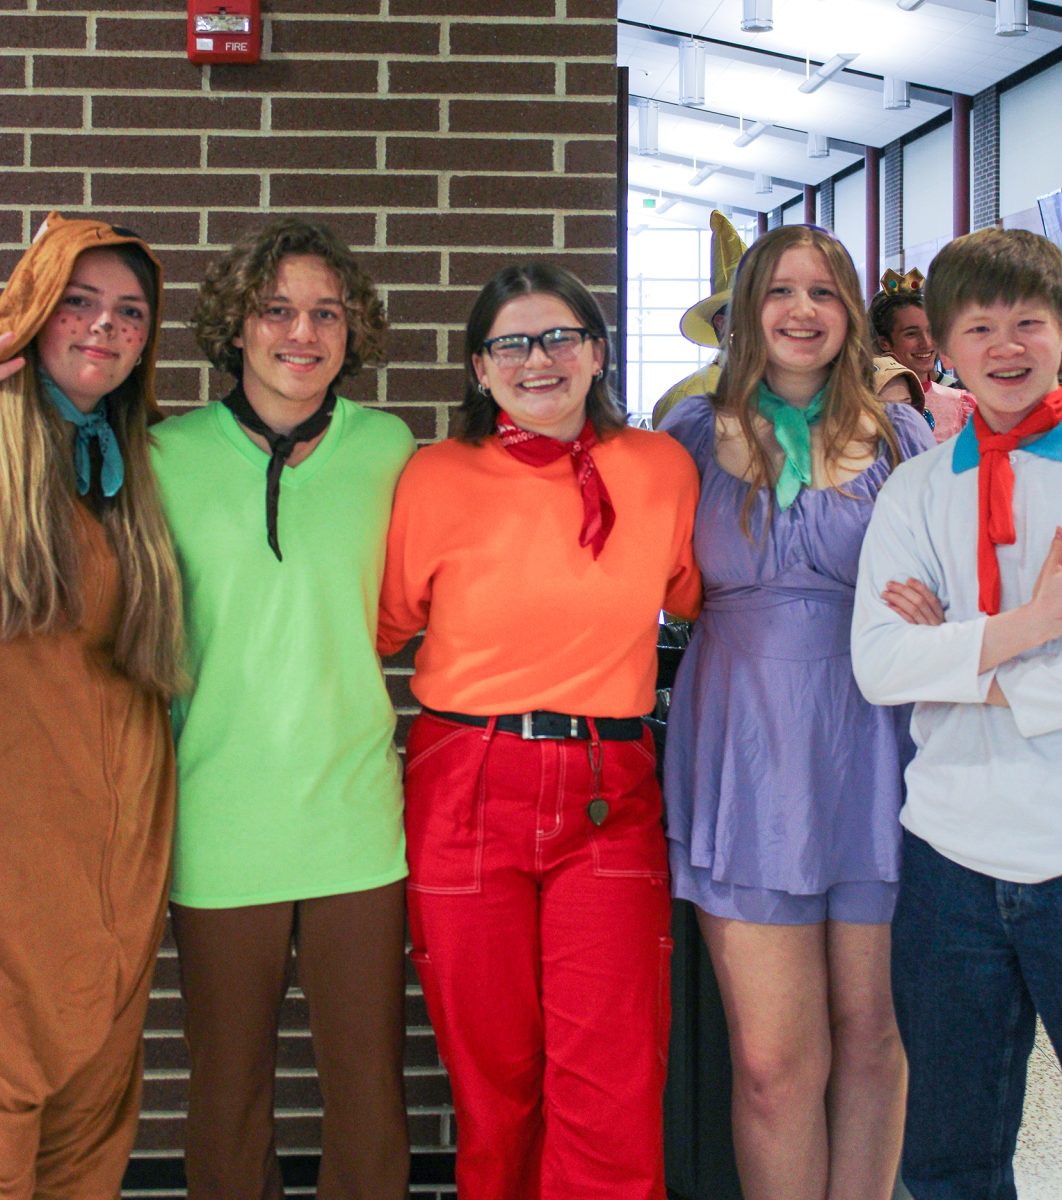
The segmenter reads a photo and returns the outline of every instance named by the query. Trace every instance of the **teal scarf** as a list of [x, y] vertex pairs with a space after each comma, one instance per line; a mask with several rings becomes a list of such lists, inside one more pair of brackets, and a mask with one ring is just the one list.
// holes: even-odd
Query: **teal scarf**
[[811, 485], [810, 425], [820, 420], [824, 405], [824, 388], [815, 394], [805, 409], [793, 406], [771, 392], [766, 383], [760, 380], [757, 401], [759, 412], [773, 423], [776, 438], [785, 453], [785, 461], [775, 486], [775, 497], [780, 509], [785, 510], [793, 504], [803, 486]]
[[106, 416], [106, 399], [101, 400], [90, 414], [81, 412], [50, 377], [41, 372], [40, 377], [45, 393], [63, 419], [75, 426], [75, 468], [77, 492], [83, 496], [88, 493], [91, 483], [91, 467], [90, 444], [93, 438], [98, 440], [101, 456], [101, 489], [105, 497], [113, 497], [120, 489], [124, 481], [124, 463], [118, 442]]

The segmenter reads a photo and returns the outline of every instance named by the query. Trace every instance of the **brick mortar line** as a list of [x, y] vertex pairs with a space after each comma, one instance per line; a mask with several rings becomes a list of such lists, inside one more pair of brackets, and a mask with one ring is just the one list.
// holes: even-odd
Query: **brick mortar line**
[[[278, 62], [302, 63], [325, 62], [415, 62], [477, 65], [486, 61], [500, 65], [520, 65], [524, 63], [547, 63], [559, 66], [584, 65], [600, 65], [617, 66], [615, 57], [610, 55], [583, 55], [558, 61], [557, 56], [489, 53], [473, 54], [433, 53], [392, 51], [382, 55], [378, 53], [330, 51], [308, 52], [277, 52], [259, 61], [263, 64]], [[40, 47], [3, 47], [0, 58], [25, 57], [28, 61], [39, 55], [53, 58], [94, 60], [104, 53], [110, 58], [126, 58], [186, 62], [186, 57], [175, 55], [173, 51], [146, 48], [142, 50], [111, 49], [103, 52], [85, 47]], [[242, 95], [241, 91], [223, 94]], [[254, 63], [247, 69], [253, 71]]]
[[[610, 140], [606, 135], [556, 134], [519, 130], [477, 131], [466, 135], [457, 131], [405, 131], [401, 130], [371, 131], [313, 131], [298, 129], [248, 129], [218, 130], [201, 127], [168, 128], [121, 126], [89, 128], [69, 126], [5, 127], [0, 124], [0, 134], [26, 134], [34, 136], [53, 136], [90, 138], [107, 137], [165, 138], [186, 137], [221, 137], [252, 138], [270, 134], [279, 137], [294, 137], [311, 139], [372, 137], [399, 138], [411, 137], [421, 140], [438, 140], [441, 132], [448, 132], [448, 139], [524, 141], [552, 141], [566, 147], [569, 143], [606, 142]], [[611, 172], [575, 172], [578, 177], [592, 175], [613, 177]], [[510, 174], [542, 174], [513, 169]], [[418, 174], [430, 173], [430, 168], [415, 168]], [[255, 168], [225, 168], [217, 170], [251, 170]], [[284, 168], [269, 167], [257, 169], [277, 171]], [[346, 173], [367, 168], [350, 168]], [[144, 168], [130, 167], [131, 172]], [[95, 169], [74, 167], [69, 169]]]
[[[2, 168], [8, 175], [51, 174], [82, 174], [101, 177], [128, 177], [185, 175], [194, 170], [199, 178], [198, 168], [145, 166], [132, 168], [25, 165]], [[331, 171], [321, 168], [214, 168], [203, 171], [209, 177], [235, 177], [267, 180], [279, 175], [324, 176], [331, 178], [377, 177], [396, 174], [395, 170], [368, 168], [363, 170]], [[304, 204], [296, 206], [285, 206], [285, 211], [400, 212], [421, 216], [428, 214], [512, 214], [512, 208], [468, 207], [444, 205], [396, 209], [376, 204], [356, 205], [325, 205]], [[561, 172], [469, 171], [440, 172], [403, 170], [401, 174], [442, 179], [444, 175], [487, 179], [604, 180], [613, 178], [606, 173], [572, 175]], [[578, 215], [610, 215], [597, 208], [551, 209], [519, 209], [520, 213]], [[210, 207], [210, 212], [264, 212], [273, 206], [219, 205]], [[141, 207], [141, 211], [160, 212], [197, 211], [197, 206], [150, 208]], [[12, 203], [3, 207], [19, 211], [27, 205]], [[70, 207], [99, 207], [89, 202]], [[132, 206], [113, 206], [131, 210]]]
[[[280, 22], [295, 24], [408, 24], [439, 28], [457, 25], [518, 27], [532, 25], [539, 26], [550, 18], [534, 16], [465, 14], [436, 15], [437, 19], [431, 19], [431, 15], [403, 14], [385, 14], [381, 12], [356, 14], [334, 13], [267, 13], [262, 15], [262, 27]], [[17, 16], [39, 16], [45, 20], [60, 17], [82, 17], [104, 21], [154, 21], [186, 20], [188, 10], [178, 7], [138, 12], [132, 8], [111, 12], [101, 12], [98, 7], [78, 8], [58, 10], [4, 10], [0, 15]], [[599, 26], [604, 23], [601, 17], [565, 17], [566, 24]]]

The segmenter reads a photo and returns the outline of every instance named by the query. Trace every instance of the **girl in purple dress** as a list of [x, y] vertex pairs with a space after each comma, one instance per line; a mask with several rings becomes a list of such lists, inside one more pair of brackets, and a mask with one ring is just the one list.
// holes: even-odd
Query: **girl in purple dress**
[[760, 237], [741, 262], [732, 302], [729, 356], [715, 397], [685, 400], [663, 425], [691, 451], [703, 474], [694, 545], [704, 580], [705, 604], [676, 682], [669, 719], [666, 789], [668, 833], [675, 894], [696, 904], [726, 1009], [734, 1071], [733, 1116], [735, 1146], [745, 1200], [888, 1200], [895, 1176], [902, 1130], [905, 1066], [894, 1018], [889, 984], [889, 927], [898, 879], [901, 787], [907, 744], [905, 712], [867, 705], [852, 678], [849, 636], [859, 553], [874, 499], [895, 463], [934, 444], [927, 424], [909, 405], [883, 405], [872, 392], [858, 277], [846, 250], [828, 232], [792, 225]]

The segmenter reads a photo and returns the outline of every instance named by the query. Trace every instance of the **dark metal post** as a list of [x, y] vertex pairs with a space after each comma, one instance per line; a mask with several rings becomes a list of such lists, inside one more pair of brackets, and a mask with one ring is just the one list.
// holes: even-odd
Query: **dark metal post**
[[970, 232], [970, 129], [971, 97], [953, 92], [952, 103], [953, 183], [953, 236], [958, 237]]

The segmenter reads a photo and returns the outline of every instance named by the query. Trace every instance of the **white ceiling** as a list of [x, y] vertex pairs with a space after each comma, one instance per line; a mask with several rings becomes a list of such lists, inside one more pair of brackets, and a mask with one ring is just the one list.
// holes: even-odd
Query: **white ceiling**
[[[861, 159], [864, 145], [881, 147], [916, 130], [950, 108], [952, 90], [972, 96], [1062, 47], [1062, 0], [1031, 0], [1029, 33], [1014, 38], [995, 35], [995, 0], [926, 0], [913, 12], [899, 9], [895, 0], [773, 0], [774, 29], [768, 33], [741, 32], [742, 0], [619, 0], [618, 63], [629, 68], [630, 222], [678, 220], [703, 226], [712, 207], [729, 206], [749, 212], [769, 211], [800, 195], [803, 184], [817, 184]], [[695, 109], [679, 105], [679, 42], [690, 37], [703, 41], [706, 57], [705, 101]], [[638, 99], [658, 102], [658, 156], [639, 155]], [[896, 76], [911, 83], [911, 107], [887, 112], [882, 103], [882, 76]], [[841, 53], [856, 57], [812, 94], [797, 90], [809, 72]], [[805, 136], [810, 131], [830, 137], [830, 157], [808, 159]], [[741, 128], [759, 120], [772, 127], [744, 148], [733, 146]], [[658, 218], [642, 207], [645, 196], [677, 202]], [[696, 167], [710, 161], [721, 168], [698, 186], [688, 183]], [[773, 176], [773, 192], [761, 196], [752, 191], [755, 171]]]

